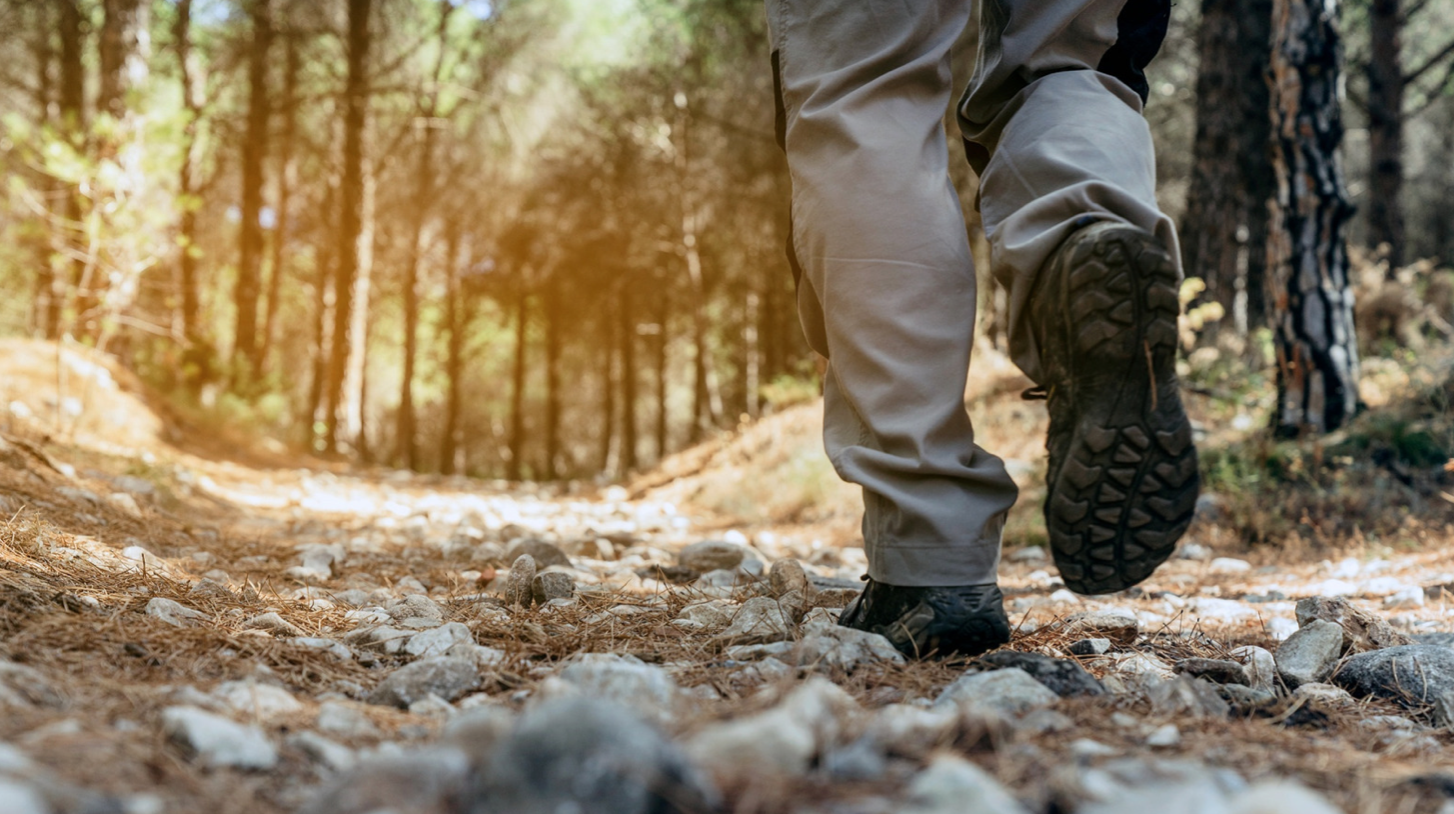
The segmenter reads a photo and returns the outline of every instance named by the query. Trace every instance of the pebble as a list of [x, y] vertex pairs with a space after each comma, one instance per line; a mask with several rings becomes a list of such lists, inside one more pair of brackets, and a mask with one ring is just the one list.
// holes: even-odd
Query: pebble
[[678, 564], [705, 575], [714, 571], [723, 570], [731, 572], [738, 568], [749, 555], [748, 549], [739, 544], [723, 541], [702, 541], [685, 546], [678, 554]]
[[1007, 789], [988, 773], [974, 764], [956, 755], [944, 753], [934, 757], [923, 771], [919, 772], [907, 786], [905, 804], [901, 811], [905, 814], [1029, 814], [1028, 810], [1011, 795]]
[[284, 619], [278, 612], [268, 612], [250, 618], [243, 622], [244, 627], [262, 630], [266, 630], [277, 635], [293, 637], [299, 637], [306, 634], [302, 629]]
[[1147, 746], [1154, 748], [1167, 748], [1179, 745], [1182, 739], [1181, 732], [1175, 724], [1167, 723], [1152, 731], [1147, 737], [1145, 742]]
[[1036, 545], [1032, 545], [1021, 548], [1010, 553], [1007, 557], [1008, 561], [1018, 563], [1039, 563], [1044, 562], [1047, 558], [1047, 553], [1043, 546]]
[[1175, 667], [1177, 672], [1197, 678], [1201, 678], [1216, 684], [1232, 684], [1251, 685], [1252, 681], [1243, 665], [1235, 661], [1218, 659], [1188, 658], [1176, 662]]
[[17, 779], [0, 777], [0, 810], [10, 814], [53, 814], [53, 810], [42, 794], [37, 790]]
[[1241, 662], [1252, 687], [1270, 690], [1276, 677], [1276, 665], [1275, 658], [1271, 652], [1263, 648], [1255, 646], [1242, 646], [1231, 650], [1231, 656]]
[[558, 675], [558, 680], [581, 697], [608, 701], [630, 709], [650, 720], [665, 724], [673, 719], [679, 696], [679, 689], [675, 680], [662, 668], [647, 664], [632, 656], [606, 653], [586, 653], [573, 656], [565, 662]]
[[1292, 693], [1293, 698], [1303, 700], [1316, 701], [1335, 706], [1340, 706], [1353, 703], [1353, 698], [1349, 692], [1335, 685], [1317, 682], [1310, 682], [1298, 686]]
[[621, 706], [595, 699], [578, 698], [554, 701], [525, 712], [512, 732], [485, 755], [472, 755], [477, 765], [484, 767], [461, 799], [463, 811], [539, 813], [596, 812], [615, 814], [659, 814], [715, 811], [720, 804], [720, 794], [701, 772], [685, 759], [684, 752]]
[[444, 613], [442, 608], [434, 601], [424, 594], [410, 594], [386, 605], [385, 610], [393, 619], [401, 621], [413, 619], [442, 620]]
[[888, 754], [908, 758], [917, 759], [943, 746], [948, 746], [958, 729], [960, 717], [957, 709], [944, 707], [928, 708], [907, 704], [890, 704], [878, 710], [865, 728], [864, 734]]
[[421, 658], [443, 655], [457, 644], [474, 644], [474, 637], [468, 627], [458, 622], [450, 622], [435, 628], [411, 635], [401, 649], [409, 655]]
[[1244, 574], [1250, 572], [1252, 566], [1248, 561], [1234, 558], [1218, 557], [1213, 559], [1209, 565], [1210, 573], [1218, 575], [1227, 575]]
[[845, 719], [857, 711], [857, 705], [843, 690], [825, 679], [815, 677], [809, 679], [764, 712], [709, 726], [692, 736], [686, 743], [686, 749], [698, 764], [711, 770], [723, 783], [784, 775], [798, 776], [806, 773], [816, 755], [838, 744]]
[[342, 771], [352, 767], [356, 761], [356, 756], [353, 750], [312, 731], [304, 731], [290, 734], [285, 741], [287, 745], [302, 752], [315, 762], [332, 771]]
[[1061, 697], [1086, 696], [1097, 696], [1105, 693], [1104, 687], [1075, 660], [1057, 659], [1038, 653], [1002, 650], [980, 658], [979, 662], [997, 669], [1018, 668]]
[[145, 606], [145, 614], [173, 626], [180, 627], [192, 626], [196, 620], [208, 619], [207, 614], [187, 607], [173, 600], [160, 597], [152, 597]]
[[1106, 638], [1090, 638], [1074, 641], [1067, 649], [1072, 655], [1083, 656], [1103, 655], [1109, 652], [1112, 645], [1110, 640]]
[[262, 730], [254, 726], [239, 724], [231, 720], [195, 707], [173, 706], [165, 709], [162, 714], [163, 729], [167, 736], [205, 766], [245, 769], [266, 770], [274, 767], [278, 759], [277, 751]]
[[1159, 682], [1149, 687], [1147, 693], [1154, 712], [1160, 716], [1182, 718], [1225, 718], [1230, 711], [1227, 703], [1221, 696], [1213, 684], [1204, 680], [1183, 675], [1170, 680]]
[[479, 685], [480, 679], [475, 662], [464, 658], [448, 656], [438, 656], [417, 661], [394, 671], [367, 696], [368, 703], [407, 709], [410, 704], [432, 694], [451, 702]]
[[225, 707], [242, 716], [264, 721], [282, 717], [301, 711], [305, 707], [292, 694], [283, 688], [251, 680], [224, 682], [213, 691], [212, 696]]
[[504, 590], [504, 597], [507, 604], [516, 607], [529, 607], [533, 599], [533, 582], [536, 576], [537, 565], [534, 559], [528, 554], [523, 554], [513, 560]]
[[812, 627], [814, 632], [804, 637], [797, 649], [797, 666], [809, 669], [851, 672], [861, 665], [880, 663], [905, 663], [905, 658], [886, 638], [879, 634], [835, 625], [820, 625]]
[[715, 629], [725, 627], [731, 623], [737, 608], [736, 604], [723, 600], [710, 600], [686, 605], [676, 617], [676, 621], [689, 622], [698, 627], [694, 629]]
[[532, 598], [537, 605], [544, 605], [549, 602], [557, 600], [568, 600], [574, 596], [576, 589], [575, 579], [569, 574], [555, 571], [537, 574], [532, 581], [531, 586]]
[[1112, 608], [1078, 613], [1067, 618], [1064, 623], [1069, 632], [1082, 634], [1087, 638], [1106, 638], [1117, 644], [1124, 645], [1134, 644], [1139, 635], [1139, 621], [1134, 613], [1125, 609]]
[[1401, 589], [1383, 600], [1383, 604], [1386, 609], [1395, 610], [1405, 610], [1421, 608], [1425, 605], [1426, 599], [1423, 589], [1415, 585]]
[[934, 702], [936, 706], [955, 706], [962, 710], [978, 713], [989, 712], [1007, 716], [1017, 716], [1038, 708], [1050, 706], [1059, 701], [1058, 695], [1020, 668], [1008, 668], [987, 672], [964, 675], [945, 688]]
[[398, 812], [402, 814], [435, 814], [455, 810], [448, 801], [459, 800], [466, 791], [471, 767], [470, 755], [456, 748], [432, 748], [378, 754], [359, 761], [349, 770], [340, 774], [302, 807], [297, 814], [368, 814], [372, 812]]
[[779, 642], [789, 637], [793, 631], [793, 621], [775, 599], [768, 597], [755, 597], [743, 603], [734, 616], [730, 625], [712, 640], [722, 646], [760, 644]]
[[1344, 641], [1344, 631], [1338, 624], [1321, 619], [1311, 619], [1280, 645], [1275, 655], [1278, 675], [1288, 687], [1293, 688], [1305, 683], [1322, 681], [1329, 674], [1340, 655]]
[[354, 657], [353, 651], [346, 645], [336, 640], [323, 637], [306, 637], [292, 638], [292, 644], [299, 647], [326, 652], [331, 656], [340, 661], [351, 661]]
[[380, 734], [378, 729], [367, 715], [351, 704], [335, 701], [326, 701], [320, 705], [315, 725], [318, 730], [349, 740], [374, 737]]

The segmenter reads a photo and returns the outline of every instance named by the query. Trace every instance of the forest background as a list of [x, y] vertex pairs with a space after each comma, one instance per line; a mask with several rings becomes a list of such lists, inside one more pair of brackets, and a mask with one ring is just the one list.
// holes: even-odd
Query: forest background
[[[623, 477], [718, 432], [817, 395], [817, 367], [799, 332], [787, 256], [789, 176], [774, 137], [774, 100], [764, 17], [759, 0], [0, 0], [0, 173], [0, 333], [101, 348], [166, 396], [180, 421], [268, 436], [299, 450], [421, 471], [536, 480]], [[1281, 430], [1336, 430], [1358, 407], [1303, 388], [1297, 411], [1277, 409], [1302, 382], [1288, 349], [1300, 341], [1335, 358], [1411, 360], [1431, 337], [1448, 339], [1454, 301], [1454, 149], [1454, 0], [1206, 1], [1175, 4], [1170, 35], [1152, 70], [1147, 116], [1157, 139], [1161, 204], [1181, 225], [1187, 271], [1184, 372], [1191, 388], [1246, 406]], [[1304, 289], [1343, 304], [1356, 293], [1359, 335], [1310, 336], [1287, 315], [1304, 254], [1318, 271]], [[1003, 295], [994, 289], [974, 206], [975, 180], [958, 148], [950, 152], [982, 278], [980, 327], [985, 347], [999, 346]], [[1327, 215], [1305, 236], [1289, 217], [1306, 204]], [[958, 49], [959, 88], [974, 63], [973, 25]], [[67, 398], [50, 405], [57, 427], [69, 420]], [[1325, 62], [1289, 66], [1293, 52]], [[1342, 384], [1358, 389], [1357, 361]]]

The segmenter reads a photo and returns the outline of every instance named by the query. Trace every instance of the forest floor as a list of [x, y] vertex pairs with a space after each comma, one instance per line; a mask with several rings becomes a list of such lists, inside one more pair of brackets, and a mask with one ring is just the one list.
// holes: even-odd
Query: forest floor
[[[982, 442], [1006, 454], [1024, 491], [1000, 573], [1016, 635], [1008, 650], [1052, 657], [1064, 682], [1046, 699], [1014, 682], [975, 684], [1009, 664], [1035, 673], [1044, 660], [902, 662], [870, 640], [844, 636], [830, 623], [857, 586], [865, 562], [852, 529], [853, 500], [805, 450], [818, 442], [811, 404], [679, 457], [626, 487], [570, 490], [383, 472], [348, 472], [188, 431], [121, 371], [90, 355], [0, 341], [0, 753], [0, 811], [248, 812], [665, 811], [628, 806], [570, 809], [506, 805], [499, 763], [535, 710], [573, 696], [621, 702], [681, 746], [660, 759], [690, 764], [679, 809], [745, 812], [951, 812], [977, 797], [989, 812], [1123, 811], [1130, 794], [1172, 811], [1324, 811], [1288, 782], [1311, 788], [1347, 814], [1454, 811], [1454, 737], [1440, 708], [1340, 679], [1359, 651], [1409, 641], [1437, 650], [1454, 634], [1450, 498], [1436, 475], [1407, 487], [1370, 475], [1390, 496], [1356, 508], [1427, 507], [1322, 536], [1309, 517], [1294, 518], [1293, 544], [1252, 547], [1238, 508], [1257, 494], [1210, 497], [1178, 555], [1138, 589], [1108, 597], [1077, 597], [1064, 590], [1034, 533], [1044, 407], [1014, 400], [1015, 376], [1002, 367], [977, 379], [987, 397], [973, 406]], [[1312, 687], [1290, 687], [1280, 644], [1299, 629], [1298, 599], [1339, 596], [1367, 615], [1341, 611], [1351, 646], [1331, 653]], [[1025, 808], [995, 797], [996, 780]]]

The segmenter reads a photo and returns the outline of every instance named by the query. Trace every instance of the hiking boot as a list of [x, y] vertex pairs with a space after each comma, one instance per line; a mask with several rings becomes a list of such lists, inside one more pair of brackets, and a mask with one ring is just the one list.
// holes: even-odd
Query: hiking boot
[[905, 587], [888, 585], [868, 579], [864, 592], [840, 616], [840, 625], [883, 635], [908, 658], [918, 658], [956, 654], [977, 655], [1010, 641], [1010, 630], [1000, 589], [994, 584], [953, 587]]
[[1198, 463], [1190, 424], [1181, 402], [1175, 368], [1179, 306], [1177, 274], [1169, 252], [1152, 234], [1123, 224], [1099, 221], [1072, 234], [1049, 261], [1031, 312], [1042, 361], [1050, 420], [1047, 442], [1049, 457], [1045, 517], [1051, 550], [1066, 586], [1079, 594], [1103, 594], [1123, 590], [1144, 580], [1172, 554], [1176, 543], [1191, 522], [1199, 487]]

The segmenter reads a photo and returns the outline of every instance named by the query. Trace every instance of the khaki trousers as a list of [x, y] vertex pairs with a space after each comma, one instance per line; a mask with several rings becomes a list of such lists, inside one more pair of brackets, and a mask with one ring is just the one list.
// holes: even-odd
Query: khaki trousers
[[[951, 96], [950, 50], [973, 12], [971, 0], [766, 0], [779, 98], [779, 136], [786, 151], [792, 182], [792, 247], [800, 317], [810, 345], [830, 360], [825, 380], [825, 446], [837, 473], [864, 489], [863, 531], [871, 577], [886, 584], [915, 586], [995, 583], [1003, 522], [1018, 493], [1001, 460], [977, 446], [963, 400], [975, 325], [976, 279], [958, 197], [950, 182], [943, 118]], [[1141, 112], [1147, 89], [1142, 71], [1164, 36], [1169, 0], [979, 0], [980, 46], [975, 74], [957, 110], [968, 158], [980, 177], [980, 207], [996, 278], [1008, 289], [1011, 357], [1035, 380], [1040, 366], [1026, 315], [1039, 271], [1064, 238], [1079, 225], [1101, 218], [1122, 221], [1155, 232], [1178, 257], [1173, 225], [1156, 204], [1152, 140]]]

